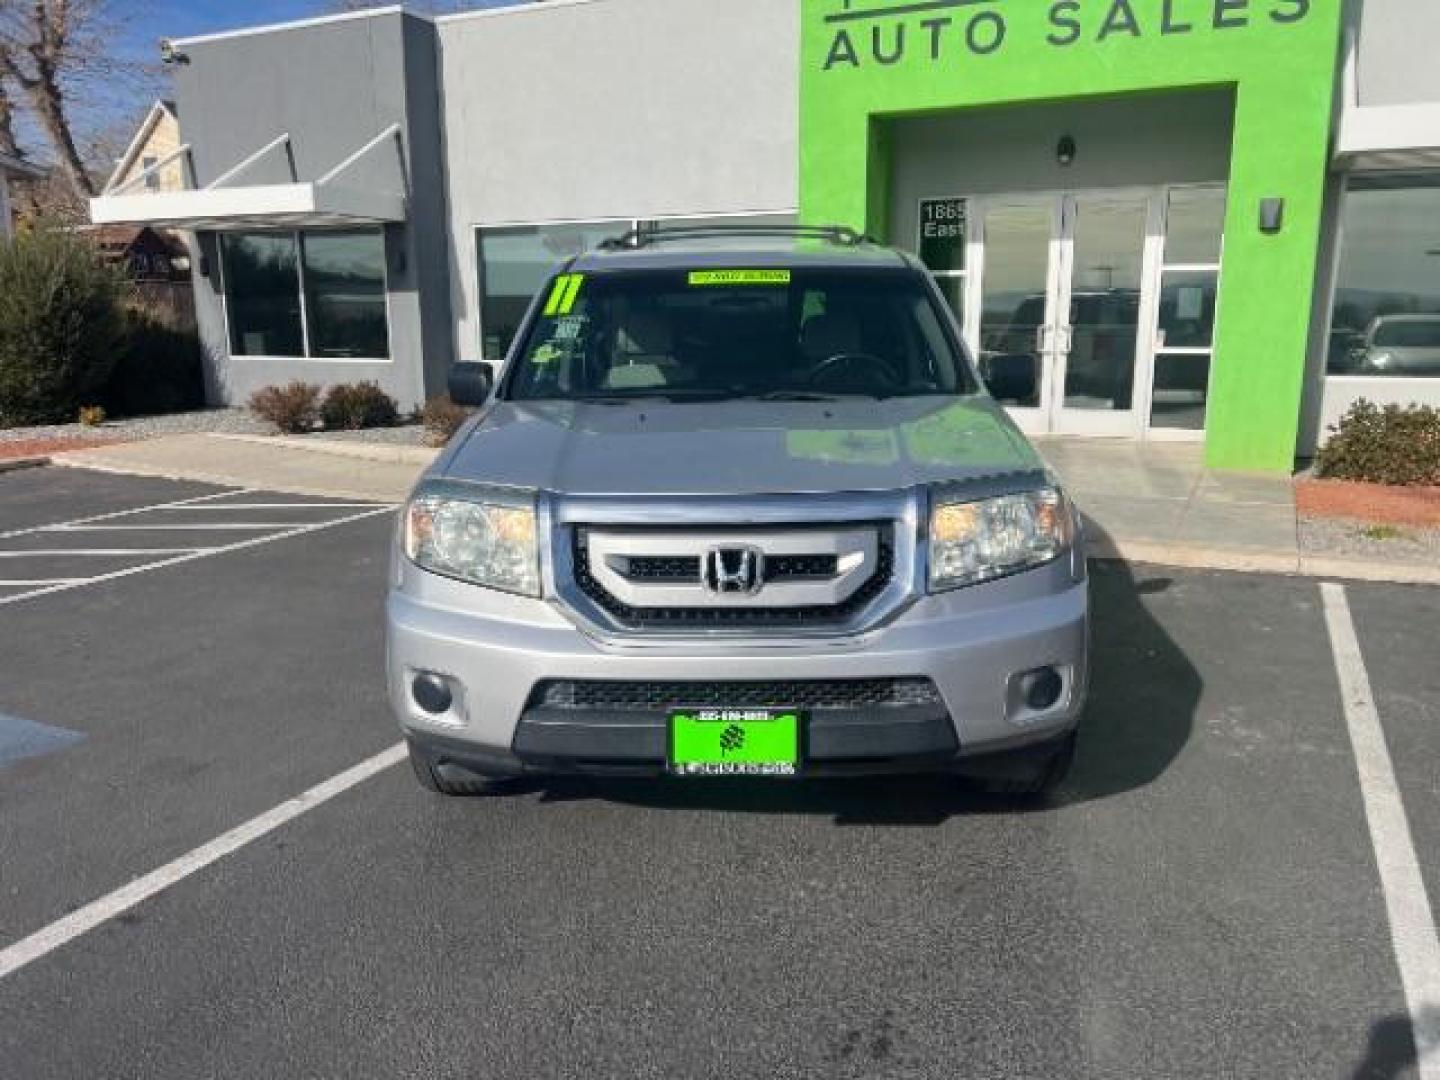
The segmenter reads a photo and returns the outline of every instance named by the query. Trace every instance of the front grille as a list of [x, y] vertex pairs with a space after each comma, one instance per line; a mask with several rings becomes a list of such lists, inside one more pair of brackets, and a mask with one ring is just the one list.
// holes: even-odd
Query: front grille
[[[688, 582], [697, 580], [700, 575], [700, 559], [692, 556], [631, 556], [622, 575], [631, 580], [653, 582]], [[777, 582], [809, 578], [824, 578], [833, 576], [837, 571], [838, 559], [833, 555], [780, 555], [767, 558], [765, 564], [767, 580]]]
[[939, 705], [941, 700], [936, 687], [929, 678], [882, 678], [874, 679], [762, 681], [727, 682], [559, 680], [540, 683], [532, 696], [531, 705], [559, 709], [656, 712], [674, 708], [797, 708], [811, 710], [851, 710], [872, 708]]
[[[700, 629], [782, 630], [843, 624], [869, 604], [887, 588], [894, 574], [893, 526], [877, 524], [878, 544], [876, 567], [871, 576], [845, 601], [831, 605], [779, 607], [631, 607], [614, 596], [592, 575], [584, 527], [573, 530], [573, 561], [575, 581], [581, 591], [625, 628], [653, 631]], [[828, 563], [828, 572], [833, 574], [838, 563], [833, 555], [796, 555], [767, 558], [767, 579], [778, 582], [785, 575], [792, 581], [815, 576]], [[678, 575], [671, 580], [693, 581], [699, 577], [698, 559], [648, 556], [630, 558], [631, 575], [638, 580], [634, 567], [639, 564], [652, 582], [666, 579], [660, 575]]]

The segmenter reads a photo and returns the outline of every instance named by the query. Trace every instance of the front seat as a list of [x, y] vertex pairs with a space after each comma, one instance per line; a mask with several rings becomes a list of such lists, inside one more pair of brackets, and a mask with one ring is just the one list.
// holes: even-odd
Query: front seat
[[674, 356], [674, 333], [671, 319], [650, 311], [632, 311], [626, 315], [616, 330], [613, 365], [606, 374], [604, 384], [606, 389], [643, 389], [668, 387], [684, 379], [684, 371]]
[[860, 323], [856, 316], [848, 312], [827, 312], [811, 317], [802, 327], [800, 344], [802, 355], [810, 368], [836, 355], [860, 353], [864, 351]]

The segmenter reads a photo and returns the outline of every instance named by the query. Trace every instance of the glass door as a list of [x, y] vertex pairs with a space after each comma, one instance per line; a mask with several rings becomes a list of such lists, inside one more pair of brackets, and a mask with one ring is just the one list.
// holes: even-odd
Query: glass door
[[1059, 297], [1056, 292], [1060, 267], [1061, 203], [1053, 196], [988, 199], [980, 201], [979, 233], [983, 264], [978, 280], [978, 327], [971, 337], [982, 376], [990, 392], [1028, 433], [1044, 433], [1050, 430], [1049, 407], [1061, 335], [1056, 332]]
[[1069, 434], [1138, 435], [1141, 428], [1137, 406], [1137, 372], [1143, 328], [1147, 328], [1143, 304], [1153, 231], [1152, 200], [1148, 192], [1095, 192], [1062, 196], [1061, 266], [1056, 280], [1053, 398], [1050, 411], [1050, 431]]

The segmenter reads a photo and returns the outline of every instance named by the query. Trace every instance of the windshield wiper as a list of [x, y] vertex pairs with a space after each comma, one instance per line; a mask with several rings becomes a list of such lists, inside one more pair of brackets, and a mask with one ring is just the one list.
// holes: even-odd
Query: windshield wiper
[[783, 402], [834, 402], [850, 399], [880, 400], [883, 395], [863, 392], [837, 393], [797, 390], [774, 390], [765, 393], [743, 396], [748, 400]]

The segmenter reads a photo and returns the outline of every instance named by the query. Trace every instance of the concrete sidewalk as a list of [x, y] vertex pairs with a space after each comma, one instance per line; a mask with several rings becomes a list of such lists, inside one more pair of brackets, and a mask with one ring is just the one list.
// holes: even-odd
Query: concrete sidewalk
[[438, 454], [438, 450], [280, 438], [224, 436], [209, 433], [170, 436], [52, 455], [53, 464], [149, 476], [191, 480], [275, 491], [396, 503], [404, 499], [425, 466]]
[[[1289, 477], [1216, 473], [1206, 470], [1198, 445], [1150, 444], [1094, 439], [1039, 439], [1036, 443], [1085, 513], [1092, 553], [1098, 557], [1175, 566], [1400, 582], [1440, 583], [1440, 566], [1312, 555], [1301, 552], [1293, 483]], [[438, 450], [304, 438], [254, 437], [198, 434], [175, 436], [53, 455], [56, 464], [307, 494], [338, 496], [392, 503], [401, 501]]]

